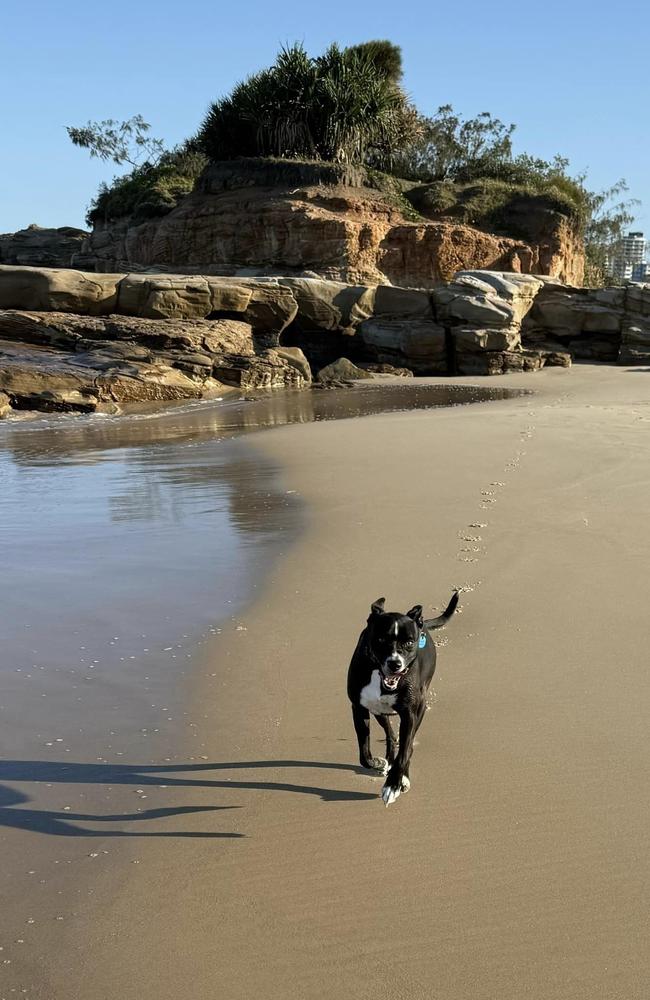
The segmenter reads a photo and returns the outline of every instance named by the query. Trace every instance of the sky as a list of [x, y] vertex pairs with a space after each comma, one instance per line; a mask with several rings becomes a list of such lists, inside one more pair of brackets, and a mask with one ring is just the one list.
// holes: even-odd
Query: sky
[[650, 53], [650, 5], [640, 2], [548, 0], [543, 4], [493, 4], [479, 0], [440, 3], [435, 0], [411, 0], [410, 4], [330, 0], [325, 4], [271, 0], [228, 1], [113, 0], [102, 5], [93, 0], [30, 0], [21, 4], [5, 0], [0, 18], [0, 232], [11, 232], [33, 223], [43, 226], [83, 226], [86, 210], [101, 181], [110, 180], [121, 168], [90, 159], [86, 151], [72, 146], [64, 127], [109, 118], [122, 120], [140, 113], [152, 126], [151, 132], [171, 146], [195, 132], [210, 102], [228, 92], [237, 81], [272, 62], [281, 45], [300, 41], [314, 55], [334, 40], [344, 45], [386, 37], [402, 47], [405, 88], [423, 114], [449, 103], [466, 117], [487, 110], [504, 122], [517, 124], [514, 149], [550, 159], [556, 152], [568, 157], [575, 172], [588, 171], [588, 186], [598, 191], [625, 177], [631, 197], [640, 199], [635, 226], [650, 235], [650, 131], [648, 123], [648, 57]]

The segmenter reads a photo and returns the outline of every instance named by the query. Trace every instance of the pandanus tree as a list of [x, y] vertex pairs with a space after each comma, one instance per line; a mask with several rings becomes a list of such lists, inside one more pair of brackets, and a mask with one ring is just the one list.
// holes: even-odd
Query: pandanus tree
[[313, 159], [347, 163], [363, 163], [372, 151], [379, 151], [385, 158], [412, 142], [418, 130], [417, 113], [400, 87], [401, 61], [399, 49], [387, 42], [373, 42], [346, 49], [332, 44], [323, 55], [313, 58], [298, 44], [282, 49], [273, 65], [238, 84], [229, 95], [212, 104], [197, 136], [198, 147], [213, 161], [245, 156], [267, 156], [298, 159]]

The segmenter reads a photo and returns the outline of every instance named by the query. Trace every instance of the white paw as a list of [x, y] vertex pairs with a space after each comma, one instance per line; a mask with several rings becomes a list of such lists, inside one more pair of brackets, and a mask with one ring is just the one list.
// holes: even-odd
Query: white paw
[[385, 805], [388, 806], [397, 800], [401, 793], [407, 793], [410, 789], [410, 780], [405, 776], [401, 778], [399, 786], [384, 785], [382, 792], [382, 799]]
[[385, 805], [388, 806], [397, 800], [401, 793], [401, 787], [385, 785], [382, 790], [382, 799]]

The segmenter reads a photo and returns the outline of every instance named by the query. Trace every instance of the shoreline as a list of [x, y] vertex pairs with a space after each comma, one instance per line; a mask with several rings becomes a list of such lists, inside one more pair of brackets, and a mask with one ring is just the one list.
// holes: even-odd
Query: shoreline
[[[209, 760], [178, 769], [183, 786], [165, 800], [221, 809], [196, 815], [195, 828], [236, 838], [150, 842], [125, 885], [101, 907], [90, 901], [66, 931], [65, 959], [54, 961], [47, 996], [102, 1000], [108, 992], [129, 1000], [151, 993], [170, 1000], [190, 984], [196, 997], [212, 996], [216, 987], [232, 998], [321, 997], [323, 985], [340, 996], [466, 999], [472, 997], [641, 1000], [646, 981], [642, 907], [647, 810], [643, 796], [645, 670], [637, 652], [648, 541], [634, 530], [647, 498], [648, 472], [632, 460], [645, 454], [646, 389], [636, 373], [580, 368], [536, 377], [537, 395], [485, 405], [292, 427], [247, 439], [282, 469], [283, 488], [296, 489], [307, 504], [307, 530], [276, 567], [245, 616], [246, 630], [212, 643], [194, 697], [194, 716]], [[347, 662], [372, 600], [385, 592], [388, 607], [442, 606], [455, 585], [467, 586], [462, 612], [444, 632], [435, 687], [438, 697], [422, 728], [412, 770], [413, 791], [386, 811], [378, 799], [381, 781], [359, 773], [344, 686]], [[630, 597], [604, 635], [593, 635], [597, 612], [606, 615], [623, 581]], [[627, 519], [621, 525], [609, 497], [618, 489]], [[615, 656], [627, 682], [622, 691], [613, 678], [610, 661]], [[133, 939], [132, 914], [152, 914]], [[390, 476], [396, 454], [404, 459], [403, 478]], [[367, 483], [381, 483], [374, 500]]]

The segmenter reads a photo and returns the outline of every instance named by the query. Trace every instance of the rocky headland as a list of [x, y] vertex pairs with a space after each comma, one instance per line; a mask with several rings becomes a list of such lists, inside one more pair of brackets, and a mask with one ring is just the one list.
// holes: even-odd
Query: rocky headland
[[482, 269], [547, 275], [572, 284], [582, 284], [584, 265], [583, 243], [569, 218], [549, 208], [543, 197], [517, 198], [502, 216], [498, 232], [455, 221], [452, 214], [432, 213], [427, 206], [427, 188], [361, 167], [259, 158], [212, 163], [201, 173], [192, 192], [181, 198], [176, 207], [149, 219], [145, 210], [115, 219], [97, 220], [76, 261], [87, 270], [112, 271], [148, 269], [206, 274], [309, 275], [355, 284], [384, 284], [428, 288], [451, 279], [458, 270]]

